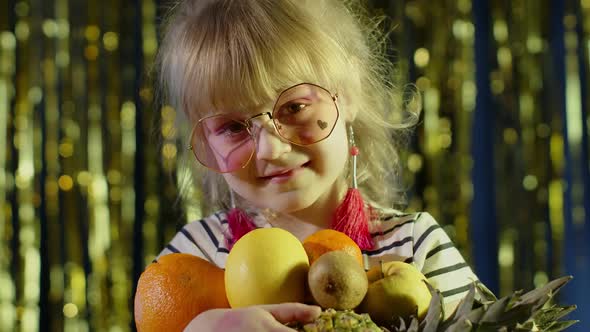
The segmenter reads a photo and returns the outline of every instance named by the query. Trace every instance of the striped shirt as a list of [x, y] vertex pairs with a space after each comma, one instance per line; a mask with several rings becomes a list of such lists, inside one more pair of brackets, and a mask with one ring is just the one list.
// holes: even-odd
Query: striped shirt
[[[466, 295], [470, 284], [478, 279], [459, 252], [455, 247], [448, 236], [430, 214], [424, 212], [420, 213], [404, 214], [397, 211], [384, 216], [379, 224], [379, 229], [375, 230], [371, 234], [375, 245], [373, 249], [362, 251], [369, 268], [378, 265], [383, 261], [404, 261], [412, 264], [425, 275], [431, 285], [440, 290], [446, 303], [457, 301]], [[199, 256], [224, 269], [228, 251], [224, 235], [228, 232], [228, 224], [225, 212], [218, 212], [206, 218], [186, 224], [162, 251], [158, 257], [171, 253], [181, 252]], [[255, 215], [253, 219], [254, 223], [257, 227], [272, 227], [268, 221], [261, 215]]]

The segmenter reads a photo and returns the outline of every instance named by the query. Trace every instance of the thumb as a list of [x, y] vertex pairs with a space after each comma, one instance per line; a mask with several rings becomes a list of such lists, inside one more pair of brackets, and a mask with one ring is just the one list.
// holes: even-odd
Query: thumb
[[313, 321], [319, 316], [321, 312], [321, 308], [319, 306], [302, 304], [303, 303], [280, 303], [282, 304], [263, 305], [259, 306], [263, 309], [267, 311], [278, 321], [283, 324], [291, 322], [296, 321], [304, 323]]

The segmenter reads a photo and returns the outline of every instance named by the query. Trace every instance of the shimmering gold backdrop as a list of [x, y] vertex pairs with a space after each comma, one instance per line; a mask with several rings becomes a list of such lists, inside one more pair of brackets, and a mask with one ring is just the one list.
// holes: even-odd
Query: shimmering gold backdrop
[[[0, 0], [0, 331], [125, 331], [133, 329], [132, 304], [134, 285], [141, 271], [188, 218], [176, 202], [176, 152], [180, 145], [173, 126], [174, 109], [156, 103], [149, 73], [157, 46], [157, 26], [163, 4], [154, 0], [117, 1], [113, 0]], [[441, 223], [483, 279], [502, 295], [520, 287], [529, 289], [561, 274], [574, 274], [575, 282], [569, 285], [568, 300], [579, 305], [578, 319], [589, 313], [590, 247], [590, 188], [588, 163], [590, 48], [590, 0], [549, 1], [393, 1], [371, 1], [376, 12], [388, 15], [393, 26], [391, 57], [399, 63], [399, 75], [414, 83], [424, 96], [423, 120], [405, 158], [411, 210], [429, 210]], [[577, 327], [580, 332], [590, 329], [584, 322]]]

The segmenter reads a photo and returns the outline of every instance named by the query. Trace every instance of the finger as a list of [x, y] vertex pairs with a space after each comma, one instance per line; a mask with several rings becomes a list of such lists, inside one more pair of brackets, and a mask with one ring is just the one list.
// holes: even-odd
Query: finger
[[296, 330], [280, 322], [273, 318], [272, 317], [272, 322], [268, 322], [268, 325], [264, 327], [265, 332], [266, 331], [279, 332], [292, 332], [296, 331]]
[[286, 323], [295, 321], [304, 322], [302, 323], [313, 321], [319, 316], [321, 312], [321, 308], [318, 306], [308, 305], [300, 303], [281, 303], [283, 304], [265, 305], [259, 306], [263, 309], [267, 311], [278, 321], [282, 323]]

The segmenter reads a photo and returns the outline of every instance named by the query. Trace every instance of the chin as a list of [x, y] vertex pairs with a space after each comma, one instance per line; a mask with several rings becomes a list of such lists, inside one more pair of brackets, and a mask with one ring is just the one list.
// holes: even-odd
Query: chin
[[307, 199], [300, 197], [288, 197], [288, 194], [287, 197], [275, 198], [272, 200], [270, 200], [264, 204], [264, 207], [269, 208], [275, 211], [288, 214], [303, 210], [311, 206], [315, 200], [309, 198], [309, 194]]

